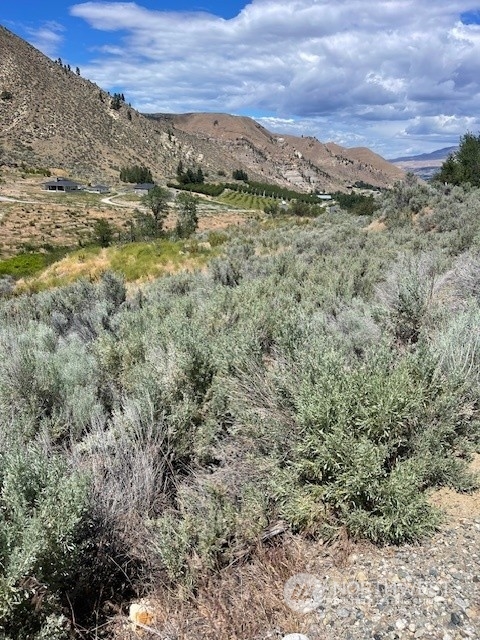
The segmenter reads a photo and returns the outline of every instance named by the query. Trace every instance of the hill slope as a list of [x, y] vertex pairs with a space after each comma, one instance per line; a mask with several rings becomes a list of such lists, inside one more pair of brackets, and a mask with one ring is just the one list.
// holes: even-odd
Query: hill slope
[[458, 150], [458, 146], [452, 146], [439, 149], [429, 153], [425, 153], [417, 155], [401, 157], [389, 160], [389, 162], [393, 163], [397, 163], [411, 161], [418, 161], [416, 162], [424, 161], [439, 160], [443, 162], [450, 154]]
[[117, 110], [110, 108], [110, 95], [94, 84], [65, 69], [7, 30], [0, 26], [0, 49], [2, 60], [0, 71], [0, 90], [9, 94], [10, 99], [0, 99], [0, 119], [2, 123], [0, 143], [7, 161], [65, 167], [80, 176], [118, 175], [118, 167], [130, 163], [145, 163], [158, 168], [156, 173], [163, 173], [173, 167], [175, 152], [166, 132], [124, 104]]
[[153, 114], [149, 116], [159, 122], [170, 122], [174, 130], [194, 135], [206, 142], [213, 143], [218, 150], [237, 159], [237, 163], [247, 168], [248, 173], [254, 177], [303, 190], [315, 188], [327, 190], [343, 189], [350, 184], [361, 181], [379, 186], [388, 186], [403, 176], [405, 173], [368, 149], [348, 149], [332, 143], [325, 144], [312, 137], [300, 137], [272, 133], [250, 118], [216, 113], [193, 113], [179, 115]]
[[347, 185], [359, 180], [378, 186], [387, 186], [403, 175], [402, 171], [369, 151], [348, 150], [336, 145], [324, 145], [314, 138], [273, 135], [252, 119], [221, 114], [142, 115], [122, 101], [113, 109], [111, 96], [94, 84], [47, 57], [13, 33], [0, 26], [0, 51], [2, 62], [0, 69], [0, 145], [3, 162], [64, 168], [76, 176], [93, 180], [118, 177], [119, 167], [129, 164], [147, 164], [157, 179], [173, 178], [180, 159], [186, 166], [199, 164], [215, 180], [220, 169], [230, 176], [233, 169], [245, 169], [251, 179], [272, 182], [306, 191], [316, 188], [327, 190], [345, 189]]
[[429, 180], [439, 169], [450, 154], [455, 152], [459, 148], [456, 146], [442, 148], [430, 153], [421, 154], [416, 156], [412, 156], [400, 157], [389, 161], [405, 171], [409, 171], [414, 173], [422, 179]]

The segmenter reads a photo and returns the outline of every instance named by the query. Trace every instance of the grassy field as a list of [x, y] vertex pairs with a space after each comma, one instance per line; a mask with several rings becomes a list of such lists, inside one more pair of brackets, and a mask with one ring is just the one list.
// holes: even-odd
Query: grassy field
[[19, 277], [16, 288], [17, 293], [34, 292], [67, 285], [81, 278], [96, 281], [107, 271], [111, 270], [122, 275], [127, 282], [147, 281], [163, 275], [184, 271], [194, 271], [203, 268], [211, 258], [219, 254], [218, 234], [212, 234], [213, 243], [203, 243], [193, 240], [175, 242], [167, 239], [161, 239], [150, 242], [138, 242], [102, 248], [95, 246], [88, 247], [72, 252], [52, 264], [48, 256], [41, 254], [29, 254], [18, 256], [0, 263], [0, 274]]
[[5, 260], [0, 261], [0, 276], [11, 276], [15, 278], [20, 278], [31, 277], [41, 272], [54, 262], [61, 258], [67, 250], [59, 248], [57, 250], [47, 253], [33, 253], [21, 254]]

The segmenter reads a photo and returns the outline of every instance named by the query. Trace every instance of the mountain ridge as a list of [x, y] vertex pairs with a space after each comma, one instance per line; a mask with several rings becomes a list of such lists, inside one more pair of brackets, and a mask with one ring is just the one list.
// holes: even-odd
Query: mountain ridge
[[158, 182], [175, 178], [177, 164], [200, 166], [213, 182], [225, 173], [229, 178], [234, 169], [243, 169], [254, 180], [274, 183], [301, 191], [322, 190], [343, 190], [358, 181], [381, 187], [389, 186], [404, 175], [402, 170], [395, 167], [369, 150], [349, 150], [332, 143], [325, 144], [313, 137], [298, 137], [272, 133], [251, 118], [226, 114], [141, 114], [121, 99], [115, 103], [110, 94], [65, 66], [50, 59], [19, 37], [0, 25], [0, 52], [3, 63], [0, 68], [0, 146], [2, 153], [0, 160], [7, 164], [61, 168], [79, 178], [91, 180], [118, 180], [120, 166], [143, 163], [149, 167]]
[[458, 150], [458, 146], [450, 146], [435, 150], [432, 152], [415, 155], [400, 157], [388, 160], [389, 162], [394, 163], [404, 162], [411, 161], [421, 161], [440, 160], [444, 161], [449, 154], [453, 153]]
[[389, 161], [405, 171], [410, 172], [427, 181], [431, 179], [438, 171], [444, 162], [450, 154], [455, 152], [458, 148], [457, 146], [440, 148], [432, 152], [411, 156], [406, 156], [397, 158]]

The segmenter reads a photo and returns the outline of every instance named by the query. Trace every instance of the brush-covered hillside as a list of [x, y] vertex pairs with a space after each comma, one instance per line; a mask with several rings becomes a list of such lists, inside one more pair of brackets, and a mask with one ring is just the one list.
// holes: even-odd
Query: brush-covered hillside
[[70, 172], [76, 177], [93, 181], [117, 178], [121, 166], [144, 164], [148, 166], [157, 180], [173, 179], [179, 161], [186, 166], [201, 167], [211, 182], [218, 179], [218, 172], [230, 178], [234, 169], [246, 170], [250, 179], [310, 191], [315, 188], [335, 191], [359, 181], [381, 187], [387, 186], [403, 175], [402, 171], [370, 152], [360, 161], [346, 149], [338, 147], [333, 151], [312, 138], [308, 150], [301, 138], [273, 135], [251, 119], [219, 114], [191, 114], [180, 116], [144, 116], [128, 105], [128, 96], [112, 96], [59, 61], [54, 62], [5, 28], [0, 27], [0, 132], [1, 162], [32, 167], [61, 168]]
[[[331, 543], [366, 541], [383, 547], [427, 540], [441, 523], [441, 513], [431, 505], [430, 490], [445, 486], [466, 492], [474, 490], [477, 482], [467, 469], [468, 457], [479, 448], [480, 342], [480, 190], [471, 188], [417, 185], [411, 180], [382, 195], [374, 218], [337, 212], [314, 217], [257, 217], [243, 226], [224, 230], [217, 252], [194, 272], [165, 276], [145, 286], [128, 290], [121, 276], [110, 272], [37, 294], [15, 296], [1, 287], [0, 327], [0, 629], [8, 640], [135, 637], [125, 618], [131, 599], [145, 598], [155, 610], [154, 637], [250, 640], [284, 635], [304, 623], [283, 601], [285, 580], [308, 569], [302, 552], [308, 540], [314, 561], [322, 557]], [[352, 619], [334, 607], [331, 620], [315, 638], [371, 638], [380, 616], [389, 617], [389, 602]], [[452, 620], [475, 637], [471, 621], [456, 613]], [[476, 549], [454, 549], [473, 566]], [[212, 245], [220, 237], [199, 233], [195, 240]], [[341, 635], [338, 625], [347, 618], [351, 635]], [[455, 602], [462, 597], [463, 582], [454, 583]], [[432, 554], [430, 567], [444, 570]], [[420, 578], [414, 566], [412, 589]]]
[[[348, 149], [332, 143], [325, 144], [313, 137], [301, 137], [272, 133], [250, 118], [225, 114], [192, 113], [179, 115], [151, 115], [157, 122], [170, 122], [175, 130], [197, 136], [202, 140], [211, 142], [226, 155], [236, 158], [238, 163], [247, 168], [249, 174], [263, 182], [271, 182], [303, 191], [319, 190], [330, 191], [342, 190], [358, 182], [381, 187], [391, 186], [395, 181], [404, 177], [404, 172], [368, 149]], [[231, 169], [231, 163], [227, 165]]]

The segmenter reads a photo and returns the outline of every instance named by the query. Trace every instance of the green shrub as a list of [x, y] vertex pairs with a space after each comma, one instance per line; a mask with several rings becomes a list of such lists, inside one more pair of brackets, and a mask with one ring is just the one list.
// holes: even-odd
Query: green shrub
[[404, 343], [412, 343], [418, 340], [422, 327], [434, 311], [434, 303], [435, 280], [438, 272], [438, 258], [432, 255], [424, 255], [417, 257], [403, 254], [387, 275], [386, 282], [379, 286], [377, 295], [386, 312], [389, 324], [396, 338]]
[[414, 174], [408, 173], [406, 179], [396, 183], [391, 191], [385, 191], [379, 201], [379, 208], [380, 214], [387, 222], [391, 226], [396, 226], [411, 223], [413, 215], [421, 212], [423, 208], [427, 205], [433, 192], [432, 188], [420, 183]]
[[[107, 272], [97, 284], [85, 280], [36, 295], [9, 297], [0, 300], [0, 501], [0, 598], [8, 626], [0, 631], [9, 638], [64, 638], [65, 617], [73, 610], [76, 621], [103, 622], [103, 598], [115, 606], [156, 587], [194, 589], [222, 568], [247, 557], [276, 521], [291, 532], [329, 538], [343, 526], [352, 537], [397, 544], [418, 539], [434, 530], [438, 517], [425, 500], [426, 489], [444, 484], [466, 492], [476, 486], [464, 463], [478, 446], [478, 395], [480, 390], [478, 250], [476, 212], [480, 198], [477, 189], [428, 188], [427, 205], [415, 214], [417, 187], [406, 185], [386, 198], [392, 204], [397, 195], [409, 221], [376, 234], [365, 229], [365, 220], [341, 211], [315, 218], [265, 217], [225, 231], [201, 234], [216, 250], [209, 266], [199, 259], [210, 254], [200, 242], [129, 243], [113, 252], [112, 265], [118, 272], [143, 277], [154, 262], [180, 264], [180, 252], [197, 252], [199, 271], [166, 276], [127, 292], [123, 278]], [[254, 206], [267, 198], [250, 184], [224, 195]], [[47, 588], [39, 610], [32, 596], [37, 579]], [[460, 238], [462, 220], [468, 223], [469, 235]], [[73, 553], [66, 565], [65, 547]], [[50, 530], [48, 512], [56, 516]]]
[[2, 627], [7, 636], [13, 638], [31, 638], [41, 631], [45, 634], [46, 628], [56, 626], [57, 630], [51, 637], [56, 639], [65, 638], [65, 627], [59, 622], [68, 593], [74, 601], [75, 579], [82, 568], [85, 529], [84, 525], [88, 507], [88, 493], [85, 478], [69, 469], [60, 455], [48, 455], [35, 446], [21, 447], [17, 446], [1, 453], [2, 463], [0, 497], [1, 510], [0, 520], [0, 618]]

